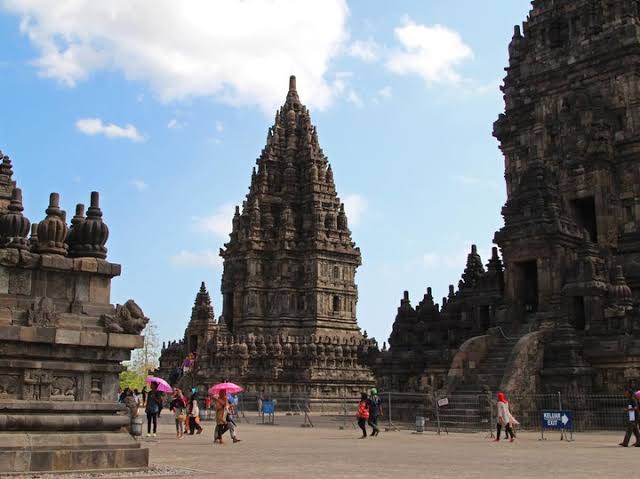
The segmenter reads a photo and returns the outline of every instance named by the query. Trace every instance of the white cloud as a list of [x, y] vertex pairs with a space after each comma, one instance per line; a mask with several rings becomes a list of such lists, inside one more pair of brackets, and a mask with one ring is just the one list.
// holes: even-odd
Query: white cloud
[[220, 121], [216, 121], [215, 124], [215, 128], [218, 133], [222, 133], [224, 130], [224, 124]]
[[213, 215], [204, 217], [193, 217], [195, 231], [208, 233], [212, 233], [221, 238], [226, 239], [232, 230], [232, 220], [236, 206], [232, 203], [225, 203], [217, 208], [216, 212]]
[[473, 51], [462, 39], [459, 33], [441, 25], [428, 26], [414, 23], [407, 17], [403, 25], [394, 29], [395, 34], [403, 49], [392, 53], [386, 65], [389, 70], [399, 75], [412, 74], [418, 74], [429, 83], [458, 83], [463, 79], [456, 69], [463, 61], [473, 58]]
[[377, 61], [379, 57], [378, 53], [380, 49], [379, 45], [372, 39], [369, 39], [365, 41], [359, 40], [355, 41], [349, 46], [348, 51], [349, 55], [360, 59], [365, 62], [370, 63]]
[[350, 225], [357, 226], [360, 222], [362, 218], [368, 207], [367, 200], [362, 195], [356, 194], [351, 194], [346, 196], [343, 200], [345, 206], [345, 210]]
[[358, 93], [353, 88], [350, 83], [351, 79], [353, 76], [353, 72], [348, 72], [344, 71], [342, 72], [337, 72], [331, 85], [334, 96], [344, 98], [349, 103], [353, 104], [358, 107], [362, 107], [363, 103]]
[[374, 104], [378, 104], [382, 102], [384, 100], [389, 100], [392, 96], [392, 88], [388, 85], [384, 87], [379, 89], [376, 93], [372, 100]]
[[299, 90], [307, 105], [319, 109], [327, 107], [332, 99], [331, 89], [324, 77], [332, 59], [344, 50], [348, 9], [346, 0], [229, 0], [225, 1], [193, 0], [185, 1], [163, 0], [133, 2], [126, 0], [97, 1], [76, 0], [54, 5], [49, 0], [3, 0], [0, 8], [21, 18], [20, 28], [38, 51], [38, 58], [33, 62], [41, 76], [58, 80], [70, 88], [101, 70], [120, 71], [127, 79], [146, 82], [163, 101], [179, 100], [195, 96], [214, 96], [217, 100], [234, 105], [259, 105], [269, 111], [283, 102], [289, 74], [296, 74]]
[[197, 251], [182, 250], [170, 258], [171, 263], [175, 266], [184, 267], [202, 267], [209, 268], [211, 267], [218, 268], [222, 266], [222, 259], [215, 251], [207, 249], [209, 250]]
[[131, 186], [139, 191], [143, 191], [148, 189], [149, 185], [144, 181], [140, 179], [134, 179], [129, 182]]
[[84, 118], [76, 121], [75, 125], [77, 130], [85, 134], [93, 136], [96, 135], [102, 135], [110, 139], [121, 138], [128, 139], [135, 142], [141, 142], [145, 141], [144, 137], [139, 133], [135, 126], [128, 124], [123, 127], [116, 125], [112, 123], [106, 124], [99, 118]]
[[181, 121], [176, 118], [172, 118], [167, 124], [167, 128], [171, 130], [176, 130], [179, 128], [183, 128], [188, 125], [186, 123]]
[[350, 89], [346, 97], [346, 101], [360, 108], [361, 107], [363, 106], [363, 102], [359, 95], [354, 90]]

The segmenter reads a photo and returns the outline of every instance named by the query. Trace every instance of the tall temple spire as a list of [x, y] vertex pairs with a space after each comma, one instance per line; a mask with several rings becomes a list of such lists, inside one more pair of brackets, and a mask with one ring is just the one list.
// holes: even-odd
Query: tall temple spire
[[[241, 209], [234, 217], [232, 234], [221, 254], [225, 264], [222, 288], [224, 297], [223, 320], [231, 330], [257, 333], [286, 324], [292, 333], [313, 333], [326, 327], [326, 332], [358, 330], [355, 318], [357, 291], [354, 281], [355, 271], [361, 262], [359, 249], [354, 246], [345, 211], [336, 191], [333, 171], [319, 144], [317, 132], [311, 121], [309, 111], [300, 101], [295, 77], [291, 75], [285, 102], [276, 113], [273, 125], [268, 130], [266, 143], [256, 162], [256, 173], [252, 173], [249, 191]], [[235, 272], [242, 262], [248, 275], [244, 277]]]

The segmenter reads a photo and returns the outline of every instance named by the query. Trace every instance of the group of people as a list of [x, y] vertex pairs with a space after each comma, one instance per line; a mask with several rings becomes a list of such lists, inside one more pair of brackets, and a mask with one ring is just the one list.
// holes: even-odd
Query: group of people
[[378, 419], [382, 414], [382, 408], [381, 401], [378, 395], [377, 389], [372, 388], [369, 393], [362, 393], [360, 402], [359, 402], [357, 414], [356, 414], [358, 425], [362, 431], [361, 439], [367, 438], [367, 423], [372, 429], [370, 436], [374, 437], [378, 435], [380, 431], [378, 424]]
[[[200, 423], [200, 419], [199, 396], [196, 388], [193, 388], [191, 396], [188, 401], [180, 389], [175, 389], [169, 409], [173, 412], [175, 420], [176, 437], [181, 440], [185, 434], [193, 435], [202, 433], [203, 429]], [[207, 397], [205, 402], [209, 404], [215, 404], [216, 418], [216, 427], [214, 433], [214, 443], [223, 444], [223, 436], [228, 430], [232, 440], [235, 443], [242, 441], [237, 437], [236, 408], [238, 401], [236, 396], [221, 391], [218, 395], [212, 398]]]

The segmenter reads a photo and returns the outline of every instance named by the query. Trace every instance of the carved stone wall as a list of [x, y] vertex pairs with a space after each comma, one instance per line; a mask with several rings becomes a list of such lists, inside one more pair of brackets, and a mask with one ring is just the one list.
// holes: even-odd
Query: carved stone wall
[[121, 272], [120, 265], [106, 261], [107, 226], [102, 220], [98, 194], [93, 192], [87, 217], [77, 214], [68, 229], [65, 212], [60, 209], [59, 195], [52, 193], [44, 221], [33, 226], [29, 239], [30, 223], [22, 214], [22, 191], [10, 180], [11, 164], [8, 158], [3, 156], [0, 172], [0, 472], [64, 471], [90, 469], [142, 468], [148, 466], [148, 451], [140, 447], [123, 428], [130, 422], [126, 409], [117, 403], [118, 380], [122, 361], [129, 359], [131, 350], [143, 346], [143, 339], [139, 334], [148, 320], [132, 301], [114, 307], [110, 302], [110, 281]]
[[451, 334], [464, 337], [484, 334], [489, 328], [498, 326], [513, 339], [542, 327], [551, 331], [535, 381], [539, 392], [550, 390], [581, 394], [593, 391], [619, 391], [630, 383], [640, 383], [638, 364], [640, 357], [640, 203], [638, 150], [640, 146], [640, 84], [636, 72], [640, 57], [640, 11], [635, 0], [588, 0], [564, 1], [534, 0], [527, 21], [516, 27], [509, 48], [510, 59], [503, 87], [505, 108], [493, 127], [504, 157], [507, 200], [502, 210], [504, 225], [493, 237], [503, 256], [493, 292], [482, 286], [483, 264], [470, 256], [457, 293], [453, 293], [458, 305], [443, 299], [440, 315], [452, 309], [455, 319], [437, 345], [422, 332], [435, 327], [406, 319], [417, 315], [408, 308], [399, 311], [390, 340], [391, 350], [377, 359], [381, 369], [414, 378], [414, 363], [392, 359], [400, 354], [425, 356], [445, 343], [454, 353], [461, 342], [451, 341]]

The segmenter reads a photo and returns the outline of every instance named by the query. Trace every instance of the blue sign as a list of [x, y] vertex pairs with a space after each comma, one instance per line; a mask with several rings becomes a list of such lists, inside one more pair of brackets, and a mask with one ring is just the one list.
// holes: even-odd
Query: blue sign
[[559, 410], [544, 410], [542, 413], [542, 426], [544, 429], [571, 430], [573, 429], [573, 411]]
[[263, 414], [274, 414], [275, 410], [275, 405], [273, 401], [269, 400], [263, 400], [262, 403], [262, 410]]

